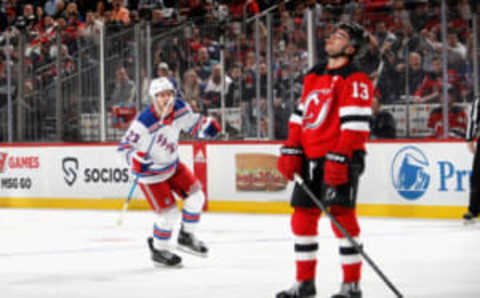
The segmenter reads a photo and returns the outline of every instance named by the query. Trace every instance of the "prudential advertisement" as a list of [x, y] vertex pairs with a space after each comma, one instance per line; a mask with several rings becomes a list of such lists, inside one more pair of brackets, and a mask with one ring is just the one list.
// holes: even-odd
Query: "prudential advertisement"
[[360, 184], [359, 203], [407, 204], [457, 206], [466, 205], [468, 201], [468, 194], [470, 187], [471, 168], [473, 156], [468, 150], [465, 143], [460, 142], [456, 143], [398, 143], [394, 144], [380, 143], [368, 144], [367, 168]]

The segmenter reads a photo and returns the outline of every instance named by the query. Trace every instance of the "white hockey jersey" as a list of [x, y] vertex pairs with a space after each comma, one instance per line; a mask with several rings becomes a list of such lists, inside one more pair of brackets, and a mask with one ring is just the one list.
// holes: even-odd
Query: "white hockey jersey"
[[155, 113], [153, 105], [144, 109], [141, 113], [132, 123], [122, 139], [117, 149], [129, 166], [131, 166], [134, 151], [148, 152], [148, 156], [154, 163], [145, 174], [139, 177], [139, 183], [148, 184], [164, 181], [171, 177], [175, 172], [179, 161], [178, 148], [179, 135], [182, 130], [195, 136], [197, 135], [204, 118], [201, 114], [193, 113], [189, 105], [180, 98], [176, 98], [173, 111], [167, 118], [162, 121]]

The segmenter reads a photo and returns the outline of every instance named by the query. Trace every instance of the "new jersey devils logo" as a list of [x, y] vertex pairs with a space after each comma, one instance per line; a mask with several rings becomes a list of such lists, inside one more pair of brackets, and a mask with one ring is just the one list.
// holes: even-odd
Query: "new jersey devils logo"
[[305, 127], [309, 129], [315, 129], [321, 125], [324, 121], [327, 115], [329, 105], [331, 101], [330, 92], [328, 92], [328, 98], [322, 103], [320, 99], [319, 100], [319, 95], [325, 96], [325, 90], [315, 90], [310, 93], [307, 97], [305, 101], [305, 115], [304, 119]]

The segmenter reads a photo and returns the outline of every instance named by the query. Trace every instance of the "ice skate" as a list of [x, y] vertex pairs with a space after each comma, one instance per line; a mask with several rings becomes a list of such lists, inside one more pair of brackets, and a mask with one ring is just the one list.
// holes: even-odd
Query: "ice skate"
[[316, 293], [316, 291], [315, 284], [313, 280], [308, 281], [296, 282], [291, 288], [280, 292], [276, 295], [276, 298], [311, 298], [315, 297]]
[[178, 244], [178, 249], [191, 254], [202, 257], [207, 257], [208, 255], [208, 249], [204, 243], [196, 238], [192, 233], [185, 232], [183, 228], [183, 226], [179, 232], [177, 240]]
[[180, 267], [182, 266], [181, 261], [181, 257], [165, 249], [166, 250], [159, 250], [153, 247], [153, 238], [149, 237], [147, 240], [151, 253], [151, 258], [155, 265], [155, 266], [160, 267]]
[[464, 223], [466, 225], [475, 224], [477, 216], [476, 216], [471, 212], [469, 211], [463, 215]]
[[352, 282], [350, 283], [342, 283], [341, 287], [340, 292], [332, 296], [331, 298], [362, 298], [362, 293], [357, 282]]

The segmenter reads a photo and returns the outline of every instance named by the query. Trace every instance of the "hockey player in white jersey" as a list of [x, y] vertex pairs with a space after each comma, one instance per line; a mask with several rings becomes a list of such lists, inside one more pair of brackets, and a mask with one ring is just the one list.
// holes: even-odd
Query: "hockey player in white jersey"
[[181, 258], [170, 250], [169, 242], [179, 214], [174, 193], [184, 199], [181, 228], [178, 234], [177, 243], [179, 249], [200, 256], [207, 256], [208, 250], [205, 244], [195, 237], [195, 229], [199, 222], [205, 199], [200, 182], [179, 158], [178, 151], [179, 134], [183, 131], [199, 138], [214, 138], [221, 129], [213, 118], [194, 113], [183, 99], [179, 97], [172, 83], [167, 78], [163, 77], [152, 81], [149, 90], [149, 94], [152, 99], [152, 104], [143, 111], [132, 123], [119, 144], [118, 150], [131, 168], [133, 174], [138, 177], [138, 184], [143, 192], [151, 208], [158, 216], [153, 228], [153, 237], [148, 237], [148, 244], [151, 251], [153, 261], [156, 265], [177, 266], [181, 264]]

